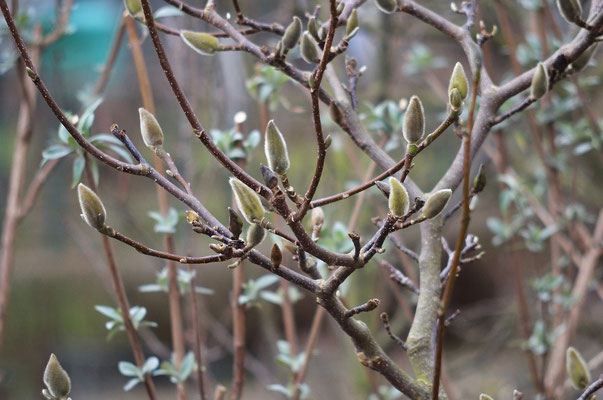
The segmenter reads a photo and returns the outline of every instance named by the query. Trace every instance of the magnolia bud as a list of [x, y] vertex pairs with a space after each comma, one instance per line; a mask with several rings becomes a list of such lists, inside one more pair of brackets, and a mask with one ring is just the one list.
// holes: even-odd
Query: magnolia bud
[[262, 164], [260, 164], [260, 168], [262, 176], [266, 185], [269, 189], [273, 189], [277, 187], [278, 183], [278, 178], [274, 172], [268, 167]]
[[410, 100], [404, 116], [403, 125], [403, 135], [406, 141], [410, 143], [415, 143], [419, 141], [423, 138], [425, 131], [425, 120], [423, 107], [420, 99], [416, 96], [412, 96]]
[[235, 210], [230, 207], [228, 207], [229, 215], [229, 229], [235, 238], [238, 239], [238, 238], [242, 232], [243, 224], [243, 222], [241, 218]]
[[265, 212], [259, 197], [256, 192], [239, 180], [235, 178], [230, 178], [229, 183], [235, 195], [235, 199], [238, 207], [247, 221], [252, 224], [262, 219]]
[[481, 395], [480, 393], [479, 400], [494, 400], [491, 396], [482, 393]]
[[270, 257], [272, 265], [276, 267], [280, 265], [281, 264], [283, 259], [283, 255], [281, 250], [279, 246], [275, 243], [274, 243], [271, 249]]
[[325, 150], [327, 150], [329, 148], [332, 143], [332, 139], [331, 135], [327, 135], [324, 142]]
[[329, 112], [332, 120], [337, 124], [341, 124], [344, 118], [343, 110], [341, 108], [334, 99], [330, 103], [329, 108]]
[[284, 175], [290, 166], [290, 163], [286, 143], [282, 134], [274, 122], [274, 120], [270, 120], [267, 125], [265, 133], [265, 145], [264, 147], [265, 153], [270, 169], [279, 175]]
[[408, 212], [409, 208], [409, 198], [408, 194], [406, 190], [400, 181], [393, 177], [390, 177], [389, 180], [390, 188], [390, 192], [388, 202], [389, 208], [391, 213], [397, 217], [404, 216]]
[[425, 204], [422, 210], [422, 216], [428, 219], [433, 218], [440, 214], [445, 207], [452, 193], [451, 189], [443, 189], [434, 193], [427, 199]]
[[557, 0], [557, 5], [559, 10], [561, 14], [568, 22], [573, 23], [578, 22], [581, 18], [582, 12], [582, 8], [580, 0]]
[[376, 0], [376, 4], [378, 8], [379, 9], [385, 13], [390, 14], [392, 13], [396, 10], [397, 6], [397, 0]]
[[286, 251], [287, 250], [290, 254], [294, 255], [297, 255], [297, 246], [293, 243], [292, 243], [287, 240], [283, 240], [282, 243]]
[[205, 55], [213, 55], [216, 51], [220, 49], [220, 45], [218, 39], [214, 36], [210, 34], [203, 32], [197, 32], [185, 30], [182, 30], [180, 35], [184, 42], [195, 51], [200, 54]]
[[480, 193], [485, 187], [487, 183], [487, 177], [486, 179], [485, 169], [483, 164], [481, 164], [479, 168], [478, 173], [474, 179], [472, 188], [474, 193]]
[[51, 354], [45, 369], [43, 380], [48, 389], [48, 392], [57, 399], [66, 399], [71, 389], [71, 384], [69, 376], [62, 367], [54, 354]]
[[141, 1], [139, 0], [124, 0], [124, 4], [126, 9], [131, 16], [133, 16], [133, 17], [142, 12], [142, 8]]
[[391, 192], [390, 189], [389, 185], [383, 182], [379, 181], [378, 181], [374, 183], [376, 184], [375, 185], [386, 198], [389, 198], [390, 192]]
[[574, 388], [578, 390], [583, 390], [587, 388], [591, 380], [590, 372], [586, 363], [578, 351], [573, 347], [568, 347], [566, 354], [566, 366], [569, 377]]
[[315, 17], [311, 17], [308, 21], [308, 31], [317, 41], [320, 40], [318, 32], [319, 27]]
[[543, 63], [539, 63], [531, 83], [530, 96], [534, 99], [539, 99], [547, 93], [548, 89], [548, 73], [546, 68]]
[[311, 63], [320, 63], [320, 57], [316, 42], [310, 35], [307, 31], [302, 35], [301, 44], [301, 53], [302, 57], [306, 62]]
[[311, 218], [311, 222], [312, 226], [321, 226], [324, 224], [324, 220], [325, 218], [323, 209], [320, 207], [316, 207], [312, 209]]
[[264, 239], [266, 234], [264, 229], [259, 225], [254, 223], [250, 225], [247, 232], [246, 239], [246, 248], [252, 248], [260, 244]]
[[191, 224], [198, 222], [200, 222], [200, 218], [199, 214], [194, 211], [190, 210], [186, 210], [188, 211], [185, 211], [186, 218], [188, 223]]
[[346, 26], [346, 33], [345, 31], [346, 36], [349, 36], [358, 26], [358, 21], [357, 10], [358, 9], [354, 8], [349, 17]]
[[316, 85], [315, 78], [313, 73], [310, 73], [308, 79], [308, 86], [312, 89], [314, 89]]
[[465, 72], [461, 63], [457, 62], [454, 68], [450, 79], [448, 91], [450, 95], [450, 93], [454, 88], [458, 89], [460, 93], [463, 100], [467, 97], [468, 93], [468, 83], [467, 78]]
[[292, 21], [286, 29], [282, 39], [282, 43], [285, 49], [289, 50], [295, 47], [297, 44], [299, 42], [302, 30], [302, 22], [296, 15]]
[[573, 70], [576, 72], [580, 71], [586, 67], [591, 59], [597, 47], [597, 43], [594, 43], [583, 52], [571, 65]]
[[78, 197], [82, 213], [82, 217], [88, 225], [98, 230], [105, 228], [106, 212], [101, 200], [92, 190], [83, 184], [81, 182], [78, 186]]
[[463, 98], [460, 92], [457, 88], [452, 88], [449, 93], [449, 102], [453, 111], [458, 112], [461, 108], [463, 105]]
[[163, 140], [164, 136], [161, 127], [153, 114], [141, 107], [138, 111], [139, 111], [140, 127], [142, 137], [144, 142], [146, 146], [150, 148], [154, 148], [163, 144]]

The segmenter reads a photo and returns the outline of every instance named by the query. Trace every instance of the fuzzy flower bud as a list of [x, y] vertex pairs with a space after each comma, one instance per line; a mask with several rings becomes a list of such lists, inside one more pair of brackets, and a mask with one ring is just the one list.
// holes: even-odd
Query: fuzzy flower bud
[[539, 63], [531, 83], [530, 92], [530, 96], [534, 99], [539, 99], [547, 93], [548, 89], [549, 82], [548, 73], [546, 68], [543, 63]]
[[580, 71], [586, 67], [591, 59], [597, 47], [597, 43], [594, 43], [583, 52], [571, 65], [573, 70], [576, 72]]
[[323, 209], [321, 207], [317, 207], [312, 209], [311, 218], [311, 222], [312, 226], [321, 226], [324, 224], [324, 220], [325, 218]]
[[229, 215], [229, 229], [235, 238], [238, 238], [242, 232], [243, 225], [243, 221], [239, 215], [237, 214], [235, 210], [230, 207], [228, 207]]
[[283, 255], [281, 250], [279, 246], [275, 243], [274, 243], [271, 249], [270, 257], [272, 265], [277, 266], [281, 264], [283, 259]]
[[142, 8], [141, 1], [139, 0], [124, 0], [124, 4], [126, 9], [131, 16], [136, 16], [140, 13], [142, 13]]
[[106, 215], [106, 211], [99, 197], [89, 188], [81, 183], [78, 186], [78, 198], [82, 214], [81, 215], [87, 224], [95, 229], [100, 230], [105, 227]]
[[141, 107], [138, 111], [139, 111], [140, 127], [142, 137], [144, 142], [146, 146], [150, 148], [154, 148], [163, 144], [164, 135], [160, 125], [153, 114]]
[[580, 0], [557, 0], [557, 5], [560, 12], [564, 19], [571, 23], [574, 23], [581, 19], [582, 12], [582, 8]]
[[302, 35], [301, 44], [301, 53], [302, 57], [306, 62], [311, 63], [320, 63], [320, 57], [316, 42], [310, 35], [307, 31]]
[[264, 229], [259, 225], [254, 223], [250, 225], [247, 232], [246, 239], [246, 248], [252, 248], [260, 244], [264, 239], [266, 234]]
[[460, 110], [463, 105], [463, 98], [460, 92], [457, 88], [452, 88], [449, 93], [449, 102], [453, 111], [457, 112]]
[[69, 376], [62, 367], [54, 354], [51, 354], [45, 369], [43, 380], [47, 388], [47, 392], [55, 398], [58, 399], [66, 399], [71, 389], [71, 384]]
[[376, 5], [378, 9], [385, 13], [390, 14], [394, 12], [396, 10], [397, 6], [397, 0], [376, 0]]
[[423, 138], [425, 131], [425, 121], [424, 110], [420, 99], [416, 96], [412, 96], [410, 100], [404, 116], [403, 125], [403, 135], [406, 141], [410, 143], [415, 143], [419, 141]]
[[318, 29], [319, 29], [317, 21], [316, 21], [315, 17], [311, 17], [308, 21], [308, 26], [307, 24], [308, 31], [312, 37], [313, 37], [317, 40], [321, 40], [319, 38]]
[[480, 193], [485, 187], [487, 183], [487, 178], [485, 173], [485, 169], [483, 164], [481, 164], [479, 168], [478, 172], [474, 179], [472, 189], [475, 193]]
[[221, 48], [218, 39], [214, 36], [210, 34], [203, 32], [197, 32], [185, 30], [182, 30], [180, 34], [183, 41], [196, 52], [203, 55], [212, 55]]
[[422, 210], [422, 214], [425, 218], [430, 219], [435, 217], [440, 214], [445, 207], [452, 193], [451, 189], [443, 189], [434, 193], [427, 199], [425, 204]]
[[279, 175], [284, 175], [290, 166], [286, 142], [282, 134], [274, 122], [274, 120], [270, 120], [267, 125], [265, 133], [265, 145], [264, 147], [265, 153], [270, 169]]
[[264, 215], [265, 211], [260, 199], [256, 192], [239, 180], [235, 178], [230, 178], [229, 183], [235, 195], [235, 199], [238, 207], [247, 221], [252, 224], [262, 219]]
[[448, 91], [450, 95], [450, 93], [454, 88], [458, 89], [460, 93], [463, 100], [467, 97], [468, 93], [468, 81], [465, 72], [461, 63], [457, 62], [454, 68], [450, 79]]
[[569, 377], [574, 388], [578, 390], [583, 390], [587, 388], [591, 380], [590, 372], [586, 363], [578, 351], [573, 347], [568, 347], [566, 354], [566, 366]]
[[354, 32], [354, 31], [358, 26], [358, 19], [357, 10], [358, 9], [354, 8], [349, 17], [346, 26], [346, 33], [345, 31], [346, 36], [348, 36]]
[[289, 50], [295, 47], [299, 41], [301, 36], [302, 28], [302, 22], [296, 15], [292, 21], [286, 29], [283, 36], [282, 43], [285, 49]]
[[397, 217], [401, 217], [407, 213], [409, 209], [409, 198], [408, 194], [406, 190], [400, 181], [393, 177], [389, 177], [390, 190], [388, 202], [389, 208], [391, 213]]

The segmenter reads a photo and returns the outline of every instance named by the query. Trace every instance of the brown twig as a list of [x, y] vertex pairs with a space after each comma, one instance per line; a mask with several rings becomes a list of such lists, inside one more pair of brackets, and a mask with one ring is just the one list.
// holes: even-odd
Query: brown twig
[[383, 312], [380, 316], [381, 320], [386, 331], [392, 340], [405, 350], [407, 350], [406, 343], [405, 345], [404, 341], [392, 332], [391, 327], [389, 323], [389, 317], [387, 313]]
[[[195, 288], [196, 281], [194, 277], [190, 282], [189, 293], [191, 308], [191, 319], [194, 338], [194, 346], [195, 358], [197, 365], [196, 374], [200, 400], [207, 400], [206, 392], [205, 375], [206, 375], [204, 361], [203, 363], [203, 358], [199, 317], [200, 312], [199, 309], [197, 295]], [[189, 264], [188, 269], [189, 273], [192, 272], [192, 268]]]

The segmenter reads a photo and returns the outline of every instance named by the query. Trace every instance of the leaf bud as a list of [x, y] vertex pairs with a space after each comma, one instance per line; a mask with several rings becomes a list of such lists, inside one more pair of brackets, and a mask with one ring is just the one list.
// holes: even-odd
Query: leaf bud
[[239, 215], [233, 208], [229, 207], [228, 206], [229, 216], [229, 229], [232, 234], [237, 240], [242, 232], [243, 225], [243, 221]]
[[246, 248], [249, 249], [254, 247], [260, 244], [264, 239], [266, 234], [264, 228], [257, 224], [253, 223], [248, 229], [246, 237]]
[[279, 175], [284, 175], [290, 166], [290, 163], [286, 143], [282, 134], [274, 122], [274, 120], [270, 120], [267, 125], [265, 133], [265, 145], [264, 147], [265, 153], [270, 169]]
[[324, 142], [325, 150], [327, 150], [329, 148], [332, 143], [332, 139], [331, 135], [327, 135]]
[[325, 218], [323, 209], [320, 207], [316, 207], [312, 209], [311, 218], [311, 222], [312, 226], [321, 226], [324, 224], [324, 220]]
[[132, 17], [136, 17], [141, 14], [142, 14], [142, 8], [141, 1], [139, 0], [124, 0], [124, 4], [126, 9], [128, 12]]
[[268, 167], [262, 164], [260, 164], [260, 168], [262, 176], [267, 187], [272, 190], [273, 189], [277, 187], [278, 183], [278, 178], [274, 172]]
[[581, 19], [582, 12], [582, 8], [580, 0], [557, 0], [557, 5], [560, 12], [563, 17], [567, 21], [571, 23], [575, 23]]
[[590, 372], [585, 361], [578, 351], [573, 347], [569, 346], [566, 352], [566, 366], [568, 375], [574, 388], [578, 390], [583, 390], [587, 388], [591, 380]]
[[423, 208], [422, 209], [422, 216], [427, 219], [433, 218], [440, 214], [445, 207], [452, 193], [451, 189], [443, 189], [434, 193], [427, 199]]
[[263, 206], [257, 193], [242, 182], [235, 178], [230, 178], [229, 183], [233, 191], [237, 205], [246, 220], [250, 223], [255, 223], [263, 218], [265, 211]]
[[358, 9], [354, 8], [351, 13], [348, 19], [346, 26], [346, 30], [345, 35], [348, 36], [358, 27], [358, 19], [357, 10]]
[[182, 30], [180, 34], [183, 41], [196, 52], [203, 55], [213, 55], [216, 51], [220, 50], [220, 46], [219, 41], [216, 37], [210, 34], [203, 32], [199, 32], [184, 30]]
[[403, 135], [406, 141], [410, 143], [414, 143], [418, 142], [423, 138], [425, 131], [425, 119], [423, 106], [420, 100], [417, 96], [412, 96], [410, 100], [403, 119]]
[[162, 146], [163, 144], [164, 135], [161, 127], [153, 114], [147, 110], [141, 107], [138, 111], [139, 111], [140, 127], [142, 137], [144, 142], [146, 146], [152, 149], [159, 146]]
[[463, 100], [462, 96], [460, 92], [457, 88], [452, 88], [449, 93], [449, 102], [451, 107], [453, 111], [458, 112], [459, 112], [463, 105]]
[[296, 16], [294, 16], [292, 21], [286, 29], [283, 36], [282, 43], [285, 49], [289, 50], [294, 48], [300, 40], [302, 29], [302, 23], [300, 19]]
[[78, 186], [78, 198], [82, 214], [81, 215], [87, 224], [97, 230], [101, 230], [105, 227], [106, 215], [106, 211], [102, 202], [98, 196], [89, 188], [81, 183]]
[[396, 10], [397, 6], [397, 0], [376, 0], [376, 5], [378, 9], [385, 13], [390, 14], [394, 12]]
[[282, 262], [283, 258], [283, 255], [281, 250], [279, 246], [275, 243], [274, 243], [271, 249], [270, 258], [272, 265], [275, 267], [279, 266]]
[[336, 8], [336, 14], [339, 15], [342, 13], [345, 6], [344, 2], [342, 1], [340, 2], [338, 2]]
[[597, 47], [597, 43], [594, 43], [586, 49], [578, 58], [571, 63], [572, 68], [575, 72], [579, 72], [587, 66], [593, 55]]
[[199, 214], [194, 211], [190, 210], [186, 210], [188, 211], [185, 211], [186, 218], [188, 223], [191, 224], [195, 223], [200, 221], [200, 217]]
[[62, 367], [54, 354], [51, 354], [45, 369], [43, 379], [49, 393], [57, 399], [66, 399], [71, 389], [71, 384], [69, 376]]
[[547, 93], [549, 81], [548, 77], [548, 73], [546, 68], [543, 63], [539, 63], [536, 68], [536, 71], [532, 80], [530, 90], [530, 94], [531, 98], [535, 99], [539, 99]]
[[487, 183], [487, 177], [486, 179], [485, 169], [483, 164], [481, 164], [479, 168], [478, 172], [474, 179], [472, 188], [474, 193], [480, 193], [485, 187]]
[[448, 91], [450, 95], [450, 93], [454, 88], [458, 89], [460, 93], [463, 100], [467, 97], [468, 93], [468, 81], [463, 67], [461, 63], [457, 62], [454, 68], [450, 79]]
[[402, 217], [408, 212], [409, 208], [409, 197], [407, 192], [401, 182], [394, 177], [390, 177], [389, 180], [390, 190], [388, 202], [390, 212], [397, 217]]
[[302, 57], [306, 62], [311, 63], [320, 63], [320, 58], [319, 51], [315, 40], [312, 38], [308, 32], [304, 32], [302, 36], [301, 43], [301, 53]]

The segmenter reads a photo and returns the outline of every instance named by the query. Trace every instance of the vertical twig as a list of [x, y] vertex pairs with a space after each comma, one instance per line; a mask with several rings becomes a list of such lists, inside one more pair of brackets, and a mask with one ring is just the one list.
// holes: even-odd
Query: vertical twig
[[[201, 341], [201, 336], [199, 322], [199, 310], [196, 291], [195, 293], [195, 279], [192, 279], [189, 287], [190, 291], [189, 292], [191, 303], [191, 314], [194, 336], [194, 342], [195, 358], [197, 365], [197, 380], [200, 398], [202, 400], [206, 400], [205, 375], [205, 367], [203, 360]], [[193, 271], [192, 267], [189, 263], [187, 266], [189, 272]]]

